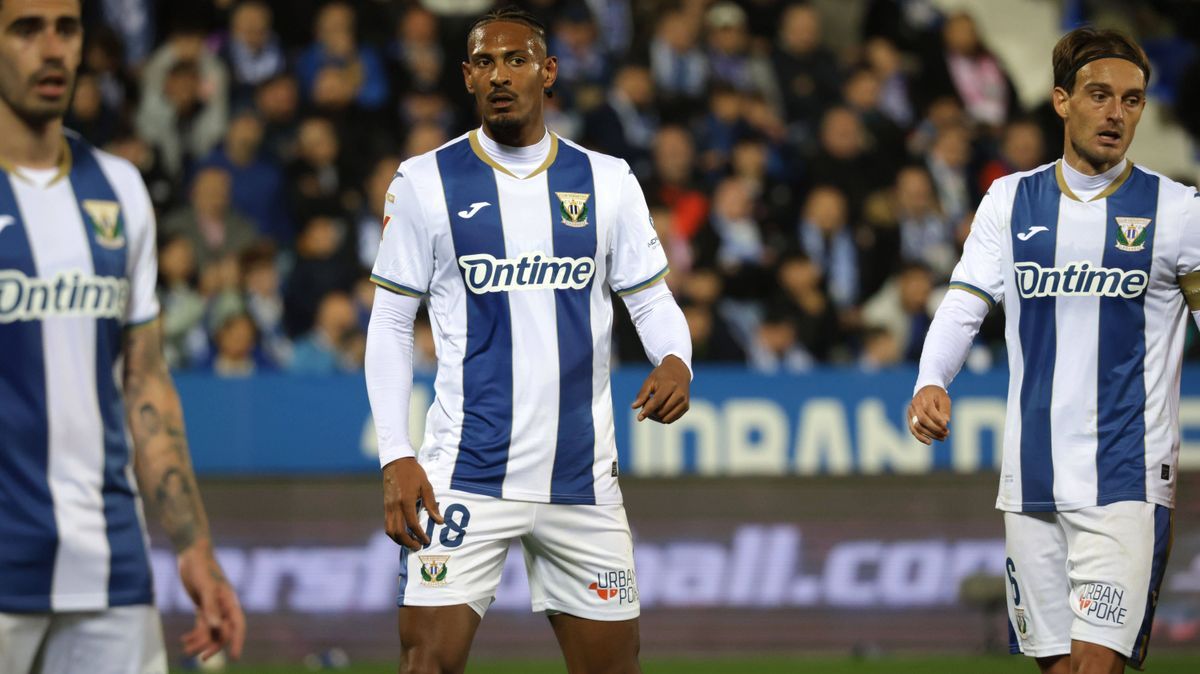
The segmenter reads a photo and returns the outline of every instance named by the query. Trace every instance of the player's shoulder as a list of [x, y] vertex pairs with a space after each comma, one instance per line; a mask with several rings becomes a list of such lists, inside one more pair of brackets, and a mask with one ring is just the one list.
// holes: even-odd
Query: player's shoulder
[[560, 148], [566, 148], [570, 151], [576, 151], [583, 154], [590, 162], [594, 172], [599, 172], [611, 176], [622, 177], [631, 172], [629, 165], [624, 159], [590, 149], [562, 136], [556, 134]]
[[1189, 199], [1197, 196], [1197, 191], [1195, 187], [1180, 182], [1164, 174], [1158, 172], [1136, 163], [1133, 163], [1132, 170], [1157, 179], [1159, 183], [1159, 192], [1160, 196], [1170, 199]]
[[77, 162], [83, 159], [83, 155], [89, 155], [94, 159], [110, 182], [115, 190], [122, 191], [129, 189], [136, 189], [144, 186], [141, 174], [137, 167], [128, 160], [103, 150], [93, 145], [76, 132], [68, 129], [64, 131], [72, 157], [72, 162]]

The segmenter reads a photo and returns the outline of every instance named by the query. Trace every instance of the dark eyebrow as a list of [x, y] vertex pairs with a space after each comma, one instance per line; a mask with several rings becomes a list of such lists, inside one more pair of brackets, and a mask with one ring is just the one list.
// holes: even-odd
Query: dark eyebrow
[[18, 28], [29, 30], [40, 29], [45, 25], [45, 18], [38, 16], [22, 16], [13, 20], [6, 28], [6, 30], [12, 30]]
[[[523, 49], [511, 50], [504, 52], [500, 55], [502, 58], [506, 58], [517, 55], [523, 55], [532, 56], [532, 52], [527, 49], [521, 48]], [[495, 54], [491, 52], [479, 51], [471, 54], [470, 59], [474, 60], [477, 58], [495, 58]]]

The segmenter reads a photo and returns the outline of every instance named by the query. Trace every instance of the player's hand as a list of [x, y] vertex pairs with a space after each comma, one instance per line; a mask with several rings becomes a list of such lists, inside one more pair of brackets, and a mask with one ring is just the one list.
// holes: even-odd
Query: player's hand
[[640, 422], [647, 418], [666, 424], [670, 424], [684, 415], [690, 407], [690, 388], [691, 374], [686, 364], [678, 356], [668, 355], [648, 376], [632, 405], [632, 409], [640, 409], [637, 419]]
[[227, 647], [229, 658], [236, 660], [241, 656], [246, 631], [244, 614], [237, 596], [213, 554], [210, 543], [206, 540], [200, 540], [178, 554], [178, 563], [180, 579], [196, 607], [195, 627], [182, 636], [183, 652], [189, 656], [199, 655], [201, 660], [206, 660]]
[[444, 524], [433, 490], [424, 470], [414, 457], [396, 459], [383, 467], [385, 519], [385, 530], [391, 539], [415, 552], [431, 542], [419, 520], [418, 504], [425, 508], [436, 523]]
[[929, 445], [935, 440], [943, 441], [948, 437], [951, 406], [951, 400], [945, 389], [936, 385], [928, 385], [921, 388], [913, 398], [908, 409], [908, 417], [909, 429], [913, 436], [924, 444]]

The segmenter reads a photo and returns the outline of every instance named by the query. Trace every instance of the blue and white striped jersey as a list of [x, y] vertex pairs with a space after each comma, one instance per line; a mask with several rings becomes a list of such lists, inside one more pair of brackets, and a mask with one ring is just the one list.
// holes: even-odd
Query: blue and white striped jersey
[[1105, 190], [1086, 202], [1071, 193], [1058, 162], [997, 180], [981, 202], [962, 259], [953, 274], [951, 287], [969, 291], [991, 304], [1004, 303], [1010, 375], [1002, 471], [997, 507], [1009, 511], [1062, 511], [1122, 501], [1144, 501], [1173, 507], [1179, 437], [1178, 412], [1182, 354], [1188, 314], [1180, 280], [1200, 268], [1200, 204], [1196, 191], [1131, 163]]
[[424, 440], [418, 457], [435, 488], [449, 488], [514, 500], [582, 504], [620, 504], [610, 386], [611, 290], [624, 295], [652, 285], [667, 273], [666, 258], [653, 228], [642, 191], [625, 161], [578, 147], [553, 135], [545, 164], [521, 179], [492, 159], [481, 146], [476, 129], [431, 152], [403, 162], [389, 189], [384, 235], [372, 279], [393, 292], [427, 297], [438, 357], [434, 402], [428, 413]]
[[123, 328], [154, 319], [158, 313], [153, 211], [140, 175], [130, 163], [97, 150], [70, 132], [59, 171], [30, 171], [6, 167], [0, 180], [0, 348], [4, 355], [0, 360], [0, 612], [76, 611], [152, 602], [150, 571], [119, 379]]

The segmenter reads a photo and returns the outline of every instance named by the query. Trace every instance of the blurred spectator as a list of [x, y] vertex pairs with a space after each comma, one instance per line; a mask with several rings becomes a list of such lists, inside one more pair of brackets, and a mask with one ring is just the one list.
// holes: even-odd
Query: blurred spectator
[[264, 127], [255, 112], [247, 110], [236, 115], [230, 123], [223, 145], [217, 148], [201, 163], [202, 167], [210, 166], [219, 168], [230, 174], [232, 186], [231, 198], [234, 209], [248, 218], [253, 224], [257, 233], [282, 244], [289, 243], [293, 235], [293, 227], [285, 205], [285, 188], [283, 172], [277, 162], [261, 151]]
[[365, 198], [356, 220], [356, 231], [358, 262], [362, 268], [371, 269], [374, 265], [383, 231], [384, 210], [387, 199], [393, 198], [387, 191], [395, 176], [401, 160], [398, 156], [388, 154], [375, 162], [374, 169], [368, 177], [364, 190]]
[[317, 92], [318, 76], [324, 71], [331, 73], [325, 83], [329, 87], [333, 81], [344, 83], [355, 103], [365, 109], [372, 110], [381, 108], [386, 102], [388, 94], [387, 76], [380, 54], [371, 45], [359, 45], [356, 35], [356, 16], [354, 7], [347, 2], [336, 0], [323, 6], [316, 16], [314, 31], [317, 41], [301, 53], [296, 63], [296, 72], [304, 95], [312, 100]]
[[684, 276], [690, 271], [693, 261], [692, 252], [687, 242], [679, 237], [676, 233], [671, 210], [664, 205], [654, 203], [650, 208], [650, 217], [661, 245], [667, 257], [668, 265], [672, 272], [666, 278], [666, 283], [670, 288], [675, 289]]
[[280, 75], [265, 81], [257, 89], [255, 95], [255, 106], [263, 123], [263, 147], [276, 161], [285, 162], [293, 156], [299, 105], [298, 89], [294, 78], [289, 75]]
[[[108, 35], [105, 39], [121, 44], [122, 59], [126, 59], [129, 66], [140, 65], [153, 48], [155, 39], [154, 4], [153, 0], [101, 0], [97, 3], [84, 3], [85, 12], [93, 5], [97, 5], [98, 14], [104, 25], [98, 26]], [[89, 40], [93, 38], [93, 27], [88, 25]]]
[[118, 136], [106, 146], [106, 150], [132, 163], [139, 171], [145, 183], [156, 213], [164, 213], [178, 205], [180, 186], [167, 172], [162, 163], [160, 153], [139, 137], [132, 134]]
[[92, 73], [82, 72], [77, 76], [73, 100], [64, 121], [65, 126], [78, 132], [94, 144], [100, 146], [108, 144], [117, 134], [119, 122], [119, 108], [115, 109], [108, 107], [104, 101], [98, 78]]
[[673, 230], [678, 237], [688, 242], [707, 220], [709, 199], [700, 188], [695, 163], [695, 147], [690, 134], [680, 126], [666, 126], [659, 130], [654, 140], [653, 149], [654, 166], [651, 178], [643, 186], [649, 202], [660, 201], [671, 209]]
[[968, 165], [971, 159], [970, 134], [964, 126], [951, 126], [941, 130], [936, 137], [926, 159], [926, 164], [935, 186], [939, 202], [945, 215], [952, 220], [958, 220], [976, 201], [968, 171]]
[[879, 169], [893, 176], [906, 159], [905, 132], [881, 109], [881, 81], [874, 71], [866, 67], [859, 67], [850, 71], [844, 82], [842, 95], [847, 107], [857, 114], [866, 134], [870, 138], [875, 157], [882, 164]]
[[271, 7], [263, 0], [243, 0], [231, 10], [229, 35], [221, 46], [219, 54], [228, 67], [232, 83], [231, 98], [235, 106], [252, 102], [256, 88], [270, 79], [283, 73], [286, 66], [286, 58], [277, 35], [273, 32]]
[[836, 100], [840, 78], [835, 58], [821, 43], [820, 14], [809, 4], [792, 4], [784, 10], [779, 30], [778, 40], [772, 54], [772, 63], [781, 88], [782, 99], [788, 122], [800, 124], [803, 130], [815, 127], [826, 107]]
[[311, 117], [304, 120], [298, 128], [296, 156], [288, 166], [286, 174], [289, 188], [288, 201], [292, 210], [292, 217], [303, 222], [318, 213], [335, 213], [343, 210], [343, 191], [348, 188], [341, 165], [341, 152], [340, 141], [333, 124], [323, 117]]
[[832, 357], [836, 348], [842, 340], [838, 328], [838, 317], [823, 288], [821, 269], [803, 254], [793, 254], [784, 258], [779, 265], [777, 276], [778, 287], [782, 292], [780, 305], [790, 317], [796, 332], [797, 340], [812, 357], [819, 361], [826, 362]]
[[290, 372], [325, 375], [357, 369], [354, 359], [361, 366], [361, 360], [356, 351], [355, 336], [357, 332], [354, 306], [349, 296], [343, 292], [330, 292], [320, 298], [313, 327], [307, 334], [296, 342], [290, 367]]
[[698, 166], [703, 176], [714, 181], [726, 173], [732, 148], [738, 137], [748, 130], [742, 117], [743, 97], [736, 90], [723, 85], [713, 86], [708, 99], [708, 112], [700, 119], [695, 134], [699, 139], [700, 157]]
[[182, 26], [172, 33], [167, 42], [153, 53], [142, 72], [142, 95], [137, 117], [138, 134], [161, 151], [165, 169], [174, 177], [181, 176], [194, 160], [204, 156], [220, 141], [225, 131], [228, 106], [228, 75], [221, 61], [205, 49], [203, 30], [193, 26]]
[[612, 67], [604, 46], [599, 37], [596, 25], [587, 6], [571, 3], [559, 14], [549, 34], [549, 52], [558, 58], [559, 68], [556, 89], [565, 91], [574, 103], [585, 110], [596, 106], [612, 76]]
[[1014, 121], [1006, 126], [1002, 135], [999, 156], [987, 163], [980, 172], [977, 190], [981, 193], [985, 193], [996, 179], [1012, 173], [1032, 170], [1043, 162], [1045, 149], [1041, 127], [1033, 120], [1024, 119]]
[[247, 313], [235, 313], [226, 317], [217, 329], [214, 336], [214, 344], [215, 350], [209, 367], [212, 373], [219, 377], [228, 378], [248, 377], [256, 373], [271, 369], [270, 364], [258, 354], [258, 333], [253, 320]]
[[828, 110], [823, 117], [820, 130], [820, 147], [809, 165], [809, 179], [815, 184], [827, 184], [836, 187], [848, 200], [851, 215], [856, 215], [871, 193], [887, 184], [891, 178], [885, 169], [886, 165], [867, 146], [867, 140], [860, 117], [847, 107], [839, 106]]
[[931, 322], [933, 309], [929, 304], [934, 282], [929, 268], [919, 263], [907, 263], [894, 278], [863, 305], [863, 320], [866, 325], [884, 328], [895, 340], [897, 349], [902, 359], [916, 363], [919, 359], [925, 337]]
[[834, 186], [825, 185], [814, 188], [808, 196], [799, 228], [798, 238], [805, 253], [817, 265], [824, 277], [829, 290], [830, 298], [839, 310], [852, 307], [858, 300], [859, 290], [859, 275], [858, 254], [848, 220], [848, 208], [845, 195]]
[[709, 7], [705, 16], [710, 74], [711, 79], [747, 93], [756, 93], [776, 107], [780, 107], [780, 97], [777, 83], [769, 62], [764, 58], [752, 52], [745, 11], [735, 3], [728, 0], [723, 0]]
[[440, 89], [450, 84], [450, 79], [459, 72], [446, 57], [438, 36], [438, 19], [433, 13], [417, 4], [404, 9], [397, 21], [395, 39], [388, 45], [386, 53], [393, 91], [398, 92], [410, 89]]
[[777, 233], [793, 220], [796, 210], [793, 185], [787, 182], [782, 160], [761, 135], [749, 134], [736, 141], [731, 154], [730, 174], [745, 181], [756, 198], [754, 204], [754, 218], [764, 225], [764, 232]]
[[958, 257], [958, 249], [955, 241], [953, 222], [942, 214], [929, 174], [922, 166], [908, 166], [900, 171], [896, 178], [895, 191], [895, 215], [899, 231], [902, 258], [907, 261], [924, 263], [943, 278], [948, 277]]
[[446, 135], [440, 126], [430, 123], [420, 123], [410, 128], [404, 144], [403, 157], [410, 158], [436, 149], [448, 141]]
[[169, 366], [175, 368], [186, 366], [197, 353], [203, 353], [206, 349], [207, 338], [203, 325], [206, 308], [204, 299], [196, 289], [198, 275], [194, 250], [190, 240], [180, 235], [167, 235], [158, 248], [158, 288], [157, 293], [161, 309], [164, 355]]
[[862, 353], [859, 360], [859, 367], [866, 372], [872, 372], [897, 365], [902, 361], [902, 352], [896, 336], [885, 328], [877, 326], [869, 326], [863, 330], [863, 344]]
[[751, 186], [742, 178], [732, 177], [720, 182], [716, 188], [709, 220], [711, 231], [711, 249], [702, 257], [712, 260], [727, 276], [735, 274], [744, 267], [757, 267], [767, 264], [768, 254], [760, 224], [753, 219], [753, 195]]
[[[229, 316], [245, 311], [242, 289], [242, 277], [239, 257], [231, 254], [215, 259], [202, 268], [199, 284], [199, 290], [206, 303], [205, 328], [210, 335], [214, 334]], [[195, 362], [200, 362], [202, 358], [197, 358]]]
[[908, 128], [914, 121], [914, 114], [910, 78], [904, 67], [903, 57], [892, 42], [883, 37], [874, 37], [865, 44], [866, 63], [880, 80], [879, 109], [901, 128]]
[[787, 373], [791, 374], [806, 371], [814, 365], [813, 358], [798, 341], [796, 328], [788, 311], [783, 306], [775, 305], [769, 308], [758, 326], [756, 337], [749, 350], [749, 364], [756, 371], [767, 374]]
[[1015, 89], [999, 61], [984, 45], [971, 15], [963, 11], [948, 15], [942, 27], [942, 51], [929, 57], [920, 80], [926, 102], [945, 93], [956, 95], [973, 121], [991, 127], [998, 127], [1004, 124], [1013, 108], [1018, 104]]
[[639, 176], [647, 176], [650, 171], [650, 152], [659, 121], [654, 101], [653, 83], [649, 70], [641, 65], [629, 64], [620, 68], [615, 77], [613, 86], [604, 102], [585, 118], [586, 139], [590, 147], [625, 159]]
[[263, 354], [273, 366], [282, 367], [291, 361], [291, 343], [287, 336], [284, 320], [284, 304], [281, 288], [281, 281], [274, 246], [266, 242], [260, 242], [245, 252], [241, 263], [245, 310], [253, 321], [258, 333]]
[[307, 220], [295, 243], [294, 259], [285, 292], [285, 326], [289, 335], [294, 336], [302, 334], [310, 328], [317, 311], [317, 302], [328, 293], [336, 291], [349, 292], [358, 276], [353, 256], [347, 256], [345, 246], [347, 234], [345, 223], [327, 215], [316, 215]]
[[198, 265], [203, 268], [215, 259], [229, 255], [239, 255], [255, 241], [255, 226], [243, 215], [233, 209], [231, 202], [231, 176], [226, 170], [208, 166], [197, 173], [192, 184], [190, 204], [168, 214], [163, 220], [162, 230], [165, 234], [180, 235], [188, 239], [193, 245]]
[[681, 10], [670, 10], [661, 14], [650, 47], [650, 63], [659, 96], [693, 101], [702, 99], [708, 83], [709, 68], [706, 56], [699, 45], [700, 25]]
[[80, 68], [80, 74], [86, 72], [95, 77], [103, 100], [103, 105], [108, 109], [123, 112], [131, 102], [132, 93], [136, 88], [125, 69], [124, 58], [125, 49], [120, 38], [106, 25], [89, 26], [83, 52], [83, 61]]
[[686, 301], [680, 302], [690, 331], [693, 347], [693, 358], [695, 362], [741, 364], [746, 363], [746, 354], [734, 337], [727, 323], [718, 316], [713, 306]]

